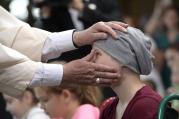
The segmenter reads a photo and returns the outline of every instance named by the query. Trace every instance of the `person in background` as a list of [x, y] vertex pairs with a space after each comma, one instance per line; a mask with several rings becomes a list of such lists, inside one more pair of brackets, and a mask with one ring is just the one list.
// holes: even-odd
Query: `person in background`
[[81, 20], [84, 26], [84, 28], [87, 28], [93, 24], [100, 21], [109, 21], [113, 20], [117, 21], [121, 20], [121, 14], [119, 9], [118, 2], [117, 0], [106, 1], [102, 0], [72, 0], [70, 7], [76, 10], [80, 13], [79, 16], [79, 20]]
[[155, 58], [156, 56], [156, 60], [155, 62], [157, 70], [159, 71], [163, 82], [164, 88], [167, 89], [171, 84], [170, 77], [171, 73], [171, 69], [167, 66], [165, 56], [165, 52], [171, 43], [175, 43], [179, 41], [179, 27], [178, 25], [179, 21], [178, 17], [178, 13], [175, 7], [172, 2], [172, 0], [158, 0], [160, 1], [156, 1], [155, 8], [153, 13], [150, 19], [145, 28], [145, 32], [153, 37], [155, 42], [157, 46], [157, 48], [154, 53]]
[[[101, 88], [99, 88], [95, 86], [77, 85], [73, 84], [63, 84], [59, 86], [61, 87], [54, 86], [54, 87], [41, 86], [43, 87], [36, 87], [35, 89], [35, 93], [38, 99], [40, 100], [41, 106], [50, 117], [56, 119], [99, 119], [99, 110], [98, 106], [101, 104], [102, 96], [100, 89]], [[49, 63], [53, 64], [64, 64], [67, 62], [63, 61], [54, 61]]]
[[[34, 7], [39, 8], [40, 8], [40, 18], [38, 18], [34, 25], [36, 27], [41, 28], [48, 31], [53, 32], [58, 32], [71, 29], [76, 29], [76, 28], [73, 23], [71, 16], [68, 10], [68, 6], [71, 2], [72, 0], [39, 0], [33, 0], [33, 3]], [[81, 28], [80, 30], [82, 30]]]
[[[171, 78], [172, 86], [171, 87], [167, 89], [167, 93], [170, 94], [175, 93], [179, 93], [179, 66], [178, 62], [173, 63], [175, 64], [172, 68], [172, 73]], [[179, 112], [179, 101], [178, 100], [174, 100], [173, 102], [172, 100], [172, 107]]]
[[41, 103], [42, 108], [43, 108], [48, 115], [52, 118], [65, 119], [99, 119], [100, 112], [97, 106], [99, 105], [100, 95], [101, 95], [99, 90], [97, 87], [91, 86], [84, 86], [72, 84], [66, 84], [68, 85], [63, 84], [59, 87], [39, 87], [35, 88], [35, 92], [37, 96]]
[[18, 99], [15, 98], [7, 95], [5, 94], [4, 93], [4, 98], [6, 101], [6, 110], [10, 112], [16, 119], [50, 119], [45, 113], [43, 109], [41, 109], [39, 105], [38, 100], [36, 97], [34, 92], [33, 89], [27, 88], [23, 95]]
[[[122, 76], [119, 78], [117, 83], [110, 86], [115, 92], [117, 96], [109, 99], [105, 101], [101, 106], [100, 111], [101, 109], [101, 114], [100, 119], [156, 119], [157, 110], [161, 100], [161, 96], [154, 91], [148, 86], [145, 85], [140, 79], [140, 75], [147, 75], [151, 72], [152, 68], [152, 60], [153, 56], [150, 51], [151, 46], [151, 42], [149, 38], [143, 34], [140, 30], [132, 27], [127, 27], [128, 33], [118, 32], [118, 40], [114, 40], [114, 39], [110, 37], [105, 40], [98, 41], [94, 43], [93, 48], [96, 52], [94, 59], [93, 59], [95, 63], [104, 64], [118, 68], [118, 74]], [[100, 82], [100, 78], [95, 79]]]
[[179, 42], [175, 43], [170, 44], [169, 48], [167, 49], [165, 53], [165, 57], [167, 61], [168, 66], [172, 68], [173, 67], [174, 67], [179, 59]]
[[121, 17], [117, 0], [108, 1], [96, 0], [60, 0], [62, 1], [54, 0], [33, 0], [34, 6], [40, 8], [40, 17], [41, 27], [46, 30], [51, 31], [57, 31], [68, 30], [74, 28], [81, 30], [89, 27], [95, 23], [101, 21], [117, 21], [121, 20]]
[[[170, 45], [165, 54], [165, 55], [167, 62], [168, 66], [171, 68], [172, 72], [171, 78], [172, 86], [167, 89], [167, 93], [169, 94], [174, 93], [179, 93], [179, 61], [178, 63], [179, 59], [179, 41], [178, 43], [174, 43]], [[179, 101], [175, 100], [176, 101], [172, 101], [172, 107], [178, 111], [179, 113]]]
[[154, 34], [154, 38], [157, 45], [159, 49], [163, 50], [164, 51], [168, 48], [170, 44], [175, 43], [179, 41], [179, 16], [177, 10], [174, 6], [169, 6], [165, 8], [162, 15], [161, 14], [162, 23], [164, 23], [160, 26], [162, 27], [160, 31], [156, 32], [156, 34]]

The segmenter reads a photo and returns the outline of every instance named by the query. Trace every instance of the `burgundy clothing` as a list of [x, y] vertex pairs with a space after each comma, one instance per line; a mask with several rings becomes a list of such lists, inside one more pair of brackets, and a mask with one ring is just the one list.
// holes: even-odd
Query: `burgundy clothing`
[[[162, 98], [155, 92], [149, 87], [147, 86], [145, 86], [139, 90], [132, 99], [129, 103], [124, 112], [122, 119], [156, 119], [157, 117], [157, 112], [159, 105], [160, 102]], [[118, 102], [119, 101], [120, 101], [117, 97], [113, 97], [113, 98], [108, 99], [102, 104], [100, 109], [101, 113], [100, 119], [115, 119], [116, 115], [116, 110]]]

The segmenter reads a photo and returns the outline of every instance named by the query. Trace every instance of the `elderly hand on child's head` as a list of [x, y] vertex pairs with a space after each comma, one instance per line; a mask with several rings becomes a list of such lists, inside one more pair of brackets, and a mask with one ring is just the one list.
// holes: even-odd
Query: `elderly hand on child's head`
[[[116, 82], [119, 76], [117, 73], [116, 69], [112, 67], [100, 64], [96, 64], [91, 61], [93, 58], [95, 53], [93, 52], [92, 52], [85, 58], [81, 59], [70, 62], [64, 65], [63, 66], [64, 75], [63, 76], [63, 83], [71, 83], [90, 84], [97, 85], [101, 84], [106, 85], [106, 84], [110, 85], [112, 83]], [[73, 37], [73, 41], [78, 47], [86, 45], [91, 45], [96, 41], [100, 40], [105, 39], [110, 35], [111, 37], [115, 39], [118, 38], [118, 33], [117, 35], [116, 31], [127, 32], [127, 28], [128, 26], [127, 24], [115, 21], [110, 21], [112, 22], [99, 22], [97, 23], [85, 30], [81, 31], [74, 32]], [[102, 78], [104, 79], [100, 81], [95, 79], [97, 78], [98, 79]]]
[[81, 46], [88, 45], [92, 45], [95, 41], [107, 38], [109, 36], [113, 36], [111, 37], [116, 38], [118, 37], [116, 32], [115, 30], [123, 32], [127, 32], [127, 29], [128, 25], [124, 23], [115, 21], [112, 21], [108, 22], [99, 22], [86, 29], [82, 31], [80, 31], [74, 32], [73, 38], [73, 42], [78, 46], [80, 47]]

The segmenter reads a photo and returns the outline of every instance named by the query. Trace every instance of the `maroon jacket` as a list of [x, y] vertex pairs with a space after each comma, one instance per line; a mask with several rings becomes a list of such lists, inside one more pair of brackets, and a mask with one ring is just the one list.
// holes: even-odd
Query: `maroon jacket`
[[[160, 100], [161, 102], [161, 97], [149, 87], [147, 86], [145, 86], [138, 91], [137, 92], [133, 98], [129, 103], [122, 117], [122, 119], [156, 119], [157, 117], [157, 111], [159, 106]], [[100, 111], [101, 109], [101, 114], [100, 119], [115, 119], [116, 113], [116, 109], [119, 99], [116, 97], [112, 97], [114, 98], [107, 99], [101, 106]]]

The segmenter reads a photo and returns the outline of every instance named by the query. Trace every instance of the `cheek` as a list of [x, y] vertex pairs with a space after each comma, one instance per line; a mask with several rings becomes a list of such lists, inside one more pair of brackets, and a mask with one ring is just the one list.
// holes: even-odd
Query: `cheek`
[[51, 118], [64, 117], [66, 114], [66, 107], [65, 102], [64, 102], [58, 98], [54, 97], [52, 97], [45, 105], [45, 110], [47, 113]]
[[111, 58], [105, 54], [100, 54], [102, 55], [98, 55], [96, 58], [95, 63], [100, 64], [108, 65], [112, 65], [111, 60]]
[[100, 64], [106, 64], [106, 63], [105, 59], [100, 56], [98, 56], [95, 61], [95, 63]]

